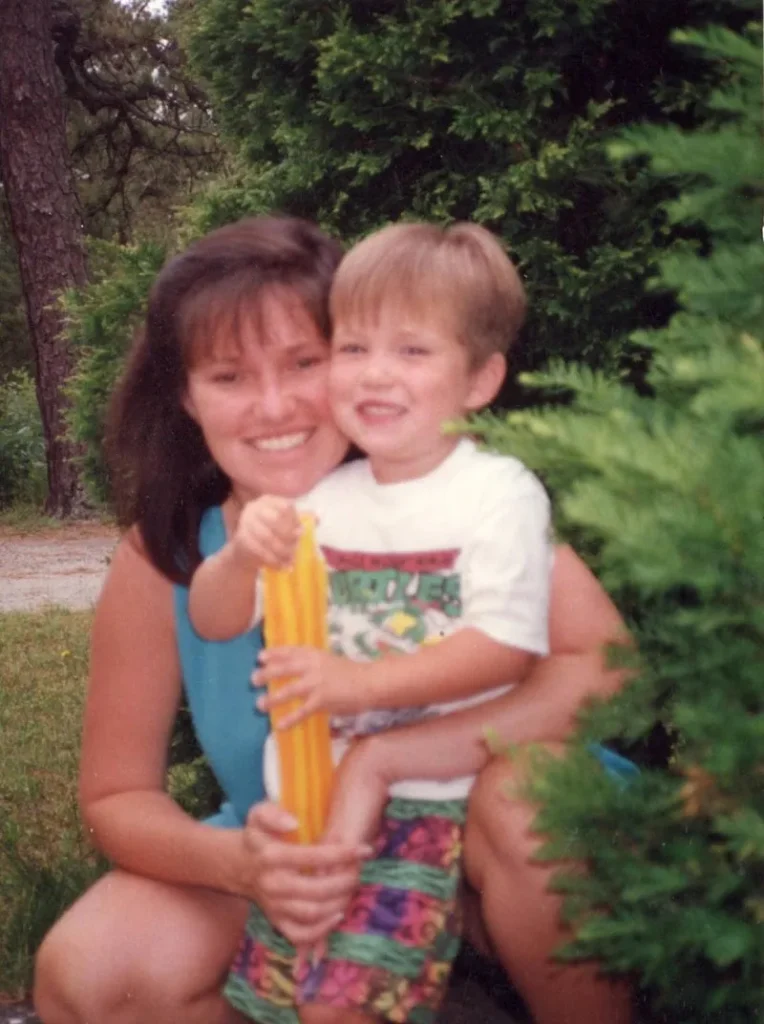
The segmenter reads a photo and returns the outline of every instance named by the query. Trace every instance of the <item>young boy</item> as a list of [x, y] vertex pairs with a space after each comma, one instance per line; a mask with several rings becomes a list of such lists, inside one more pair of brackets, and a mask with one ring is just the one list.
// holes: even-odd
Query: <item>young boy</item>
[[[317, 536], [330, 573], [330, 653], [306, 649], [267, 650], [255, 682], [294, 676], [296, 681], [259, 703], [264, 709], [297, 696], [304, 702], [290, 723], [322, 707], [332, 714], [335, 731], [346, 740], [485, 699], [526, 677], [535, 657], [547, 653], [547, 611], [551, 553], [548, 500], [538, 480], [515, 459], [479, 452], [471, 440], [444, 433], [442, 426], [490, 403], [506, 375], [506, 351], [521, 325], [526, 301], [519, 277], [493, 235], [466, 223], [445, 230], [423, 223], [391, 226], [360, 243], [343, 259], [332, 288], [331, 406], [338, 425], [368, 458], [340, 467], [297, 504], [318, 516]], [[299, 970], [255, 907], [227, 992], [236, 1007], [256, 1018], [266, 1007], [308, 1007], [312, 1002], [356, 1009], [392, 1020], [423, 1020], [437, 1008], [458, 943], [457, 896], [462, 825], [471, 779], [402, 781], [391, 787], [373, 862], [365, 868], [359, 893], [330, 942], [326, 959]], [[266, 496], [245, 506], [229, 549], [203, 563], [192, 582], [191, 614], [200, 633], [218, 638], [237, 632], [253, 618], [258, 567], [289, 563], [299, 529], [296, 507], [284, 500]], [[219, 601], [231, 565], [252, 584], [237, 588], [235, 602]]]

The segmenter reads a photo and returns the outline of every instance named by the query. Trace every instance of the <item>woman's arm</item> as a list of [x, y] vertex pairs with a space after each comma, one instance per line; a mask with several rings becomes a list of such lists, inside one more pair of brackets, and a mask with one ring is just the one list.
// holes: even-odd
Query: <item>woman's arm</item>
[[[124, 870], [175, 884], [202, 886], [258, 900], [274, 922], [300, 924], [336, 913], [340, 901], [354, 886], [360, 853], [356, 845], [298, 849], [275, 838], [283, 827], [273, 817], [276, 810], [255, 812], [246, 830], [218, 829], [195, 821], [181, 810], [164, 790], [167, 752], [181, 687], [174, 622], [171, 584], [148, 563], [133, 532], [118, 545], [96, 612], [91, 643], [91, 675], [85, 713], [79, 793], [83, 817], [95, 844]], [[303, 868], [333, 870], [330, 876], [303, 874]]]
[[620, 614], [592, 573], [569, 546], [557, 548], [552, 578], [550, 613], [550, 656], [538, 661], [525, 681], [505, 695], [460, 712], [371, 736], [358, 742], [345, 758], [338, 771], [328, 834], [358, 837], [373, 832], [390, 784], [405, 779], [446, 779], [479, 773], [491, 756], [484, 740], [487, 726], [503, 740], [514, 744], [564, 740], [573, 729], [577, 713], [590, 698], [612, 695], [624, 682], [625, 671], [607, 668], [604, 645], [629, 641]]

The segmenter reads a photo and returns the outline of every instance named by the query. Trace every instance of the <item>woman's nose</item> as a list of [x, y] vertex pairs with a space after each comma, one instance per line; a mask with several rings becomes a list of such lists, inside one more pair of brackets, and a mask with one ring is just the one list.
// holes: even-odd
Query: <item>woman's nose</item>
[[261, 386], [253, 400], [255, 404], [255, 413], [259, 419], [269, 422], [281, 422], [288, 418], [294, 412], [296, 400], [294, 394], [282, 378], [275, 376], [261, 381]]

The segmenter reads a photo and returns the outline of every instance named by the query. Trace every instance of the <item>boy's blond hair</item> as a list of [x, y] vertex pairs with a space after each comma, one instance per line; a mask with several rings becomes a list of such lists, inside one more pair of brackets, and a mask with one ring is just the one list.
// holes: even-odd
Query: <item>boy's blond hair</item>
[[372, 322], [379, 319], [383, 304], [390, 305], [404, 317], [409, 316], [416, 322], [425, 324], [433, 322], [455, 336], [469, 352], [471, 365], [480, 366], [494, 353], [505, 354], [521, 328], [526, 310], [525, 292], [518, 272], [493, 234], [478, 225], [461, 222], [445, 228], [428, 223], [403, 223], [387, 227], [369, 236], [351, 249], [342, 260], [334, 278], [330, 300], [331, 316], [335, 326], [342, 321]]

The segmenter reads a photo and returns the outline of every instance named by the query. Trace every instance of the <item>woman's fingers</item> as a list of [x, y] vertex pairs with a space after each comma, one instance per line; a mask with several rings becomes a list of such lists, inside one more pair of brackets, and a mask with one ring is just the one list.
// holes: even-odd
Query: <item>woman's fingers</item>
[[326, 912], [327, 905], [331, 911], [334, 904], [341, 905], [357, 887], [359, 874], [357, 870], [345, 870], [320, 878], [316, 876], [296, 875], [288, 872], [274, 873], [263, 886], [265, 893], [269, 899], [281, 901], [280, 905], [285, 906], [294, 902], [314, 907], [316, 913], [306, 919], [311, 923], [321, 914]]
[[343, 919], [344, 913], [340, 911], [311, 925], [301, 925], [289, 920], [278, 921], [274, 920], [273, 924], [280, 930], [293, 945], [311, 948], [327, 936]]
[[267, 841], [271, 839], [271, 834], [279, 835], [293, 831], [298, 827], [298, 823], [292, 814], [278, 804], [268, 801], [264, 801], [253, 806], [247, 816], [245, 838], [252, 839], [255, 832], [259, 829], [266, 833], [262, 838]]

